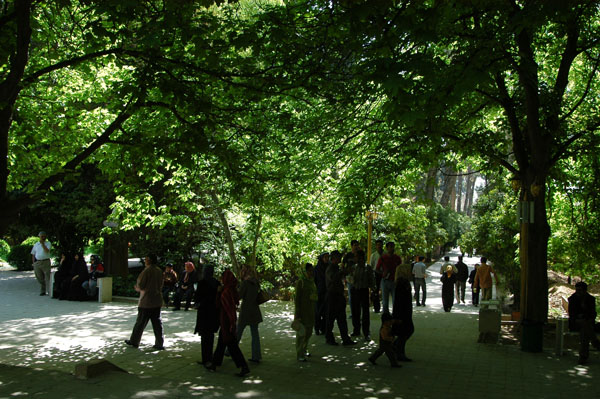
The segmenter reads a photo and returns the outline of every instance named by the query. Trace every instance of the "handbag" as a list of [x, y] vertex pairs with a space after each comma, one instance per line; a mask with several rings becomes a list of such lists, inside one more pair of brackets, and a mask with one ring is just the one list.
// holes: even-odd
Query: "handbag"
[[257, 296], [256, 301], [258, 305], [260, 305], [270, 300], [270, 298], [269, 296], [264, 290], [260, 289], [257, 294]]

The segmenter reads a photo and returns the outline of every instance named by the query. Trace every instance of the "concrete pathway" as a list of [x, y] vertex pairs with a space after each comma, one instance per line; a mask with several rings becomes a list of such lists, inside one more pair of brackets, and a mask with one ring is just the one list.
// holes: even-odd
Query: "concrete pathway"
[[[516, 346], [477, 344], [477, 308], [467, 305], [455, 305], [451, 313], [444, 313], [441, 305], [439, 275], [440, 263], [429, 267], [427, 307], [415, 308], [414, 320], [416, 331], [407, 346], [407, 354], [415, 360], [399, 369], [391, 369], [385, 357], [380, 358], [377, 366], [370, 365], [366, 359], [378, 344], [360, 341], [355, 347], [332, 347], [325, 344], [322, 336], [312, 338], [310, 349], [312, 355], [308, 363], [295, 362], [294, 333], [289, 327], [293, 314], [293, 303], [272, 301], [262, 306], [264, 321], [260, 326], [264, 362], [259, 365], [250, 364], [252, 374], [242, 379], [233, 375], [237, 370], [229, 358], [216, 373], [210, 373], [196, 363], [200, 356], [200, 338], [192, 334], [195, 322], [195, 312], [163, 312], [167, 351], [152, 350], [153, 336], [150, 325], [145, 333], [139, 351], [128, 347], [122, 342], [129, 337], [137, 312], [135, 304], [119, 303], [69, 302], [38, 296], [38, 286], [31, 272], [0, 271], [0, 398], [255, 398], [506, 398], [600, 398], [600, 354], [593, 351], [589, 367], [576, 366], [576, 354], [570, 353], [559, 359], [553, 356], [552, 347], [539, 354], [524, 353]], [[87, 380], [75, 379], [72, 374], [77, 363], [98, 358], [109, 360], [130, 373], [111, 373]], [[247, 330], [240, 346], [245, 354], [250, 354], [250, 334]], [[379, 315], [372, 314], [371, 336], [376, 337], [379, 326]], [[465, 259], [471, 267], [476, 259]]]

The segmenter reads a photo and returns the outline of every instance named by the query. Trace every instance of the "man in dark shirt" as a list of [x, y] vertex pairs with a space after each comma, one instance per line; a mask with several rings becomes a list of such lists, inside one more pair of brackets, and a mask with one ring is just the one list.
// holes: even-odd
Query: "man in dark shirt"
[[455, 266], [458, 272], [456, 277], [455, 289], [457, 302], [458, 304], [462, 301], [463, 305], [465, 302], [465, 296], [466, 282], [469, 277], [469, 272], [468, 267], [463, 261], [463, 256], [458, 256], [458, 262]]
[[586, 364], [589, 356], [589, 344], [592, 343], [596, 349], [600, 349], [600, 342], [596, 336], [594, 330], [594, 325], [597, 314], [595, 304], [595, 298], [587, 292], [587, 284], [583, 282], [578, 282], [575, 286], [576, 292], [568, 298], [569, 327], [570, 331], [579, 331], [580, 337], [579, 364]]
[[389, 313], [389, 297], [392, 296], [392, 304], [395, 297], [395, 274], [397, 266], [401, 264], [402, 262], [400, 257], [394, 253], [395, 249], [395, 242], [388, 242], [386, 245], [386, 253], [382, 255], [379, 259], [376, 270], [382, 274], [382, 298], [383, 312]]
[[346, 304], [344, 293], [344, 286], [342, 281], [346, 274], [345, 270], [340, 269], [339, 264], [341, 260], [341, 255], [339, 251], [331, 251], [331, 264], [327, 267], [326, 274], [326, 281], [327, 293], [326, 302], [328, 307], [327, 312], [326, 329], [325, 333], [326, 343], [333, 345], [337, 345], [333, 333], [333, 329], [334, 321], [337, 321], [338, 326], [342, 340], [343, 345], [351, 345], [355, 344], [348, 335], [348, 329], [345, 312]]

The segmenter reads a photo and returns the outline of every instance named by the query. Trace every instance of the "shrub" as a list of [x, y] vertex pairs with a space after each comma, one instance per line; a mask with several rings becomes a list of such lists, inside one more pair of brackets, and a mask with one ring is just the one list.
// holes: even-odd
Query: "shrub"
[[11, 249], [9, 244], [4, 240], [1, 240], [0, 238], [0, 258], [4, 260], [6, 260], [9, 253]]
[[31, 253], [32, 246], [30, 245], [20, 244], [12, 247], [6, 258], [7, 262], [12, 266], [17, 268], [17, 270], [32, 270]]
[[127, 277], [113, 276], [113, 295], [116, 296], [132, 297], [136, 297], [140, 294], [134, 290], [134, 286], [136, 283], [139, 272], [130, 272]]

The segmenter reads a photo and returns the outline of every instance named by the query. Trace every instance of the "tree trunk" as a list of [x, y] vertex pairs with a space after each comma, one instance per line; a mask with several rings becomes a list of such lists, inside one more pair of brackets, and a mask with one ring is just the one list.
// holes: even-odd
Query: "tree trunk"
[[452, 196], [452, 193], [455, 187], [456, 183], [456, 175], [454, 171], [451, 167], [444, 168], [445, 176], [444, 181], [443, 192], [442, 196], [440, 200], [440, 204], [444, 207], [449, 207]]
[[[473, 215], [472, 214], [472, 209], [474, 194], [474, 190], [475, 182], [478, 176], [474, 174], [469, 174], [467, 177], [466, 199], [465, 200], [465, 213], [469, 216]], [[469, 167], [469, 173], [472, 171]]]
[[214, 209], [215, 213], [219, 220], [222, 226], [223, 232], [225, 236], [226, 241], [228, 245], [229, 253], [233, 268], [233, 271], [236, 276], [240, 276], [240, 266], [237, 260], [235, 249], [231, 233], [225, 213], [220, 204], [219, 199], [217, 195], [214, 191], [210, 191], [210, 195], [214, 205]]
[[259, 213], [254, 234], [254, 237], [251, 258], [251, 266], [256, 269], [257, 259], [256, 253], [257, 251], [257, 245], [260, 237], [261, 231], [262, 220], [263, 216], [262, 211], [259, 207]]
[[456, 192], [457, 190], [456, 207], [456, 211], [460, 213], [463, 209], [462, 205], [463, 195], [463, 183], [464, 177], [462, 174], [458, 176], [457, 181]]
[[433, 203], [435, 195], [436, 180], [437, 172], [437, 167], [433, 166], [429, 168], [426, 179], [425, 186], [425, 199]]

